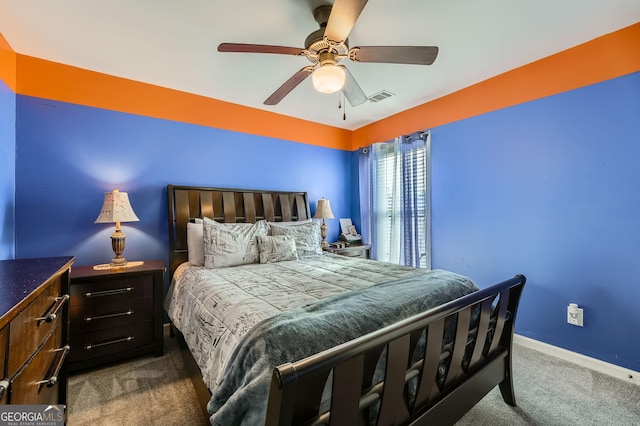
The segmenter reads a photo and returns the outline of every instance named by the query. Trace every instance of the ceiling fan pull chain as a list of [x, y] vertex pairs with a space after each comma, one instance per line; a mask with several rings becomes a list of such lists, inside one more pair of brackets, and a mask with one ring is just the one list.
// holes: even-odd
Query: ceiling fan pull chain
[[[344, 103], [343, 116], [343, 121], [346, 121], [346, 114], [347, 104], [346, 102], [342, 102]], [[345, 94], [341, 95], [344, 96], [344, 95]]]

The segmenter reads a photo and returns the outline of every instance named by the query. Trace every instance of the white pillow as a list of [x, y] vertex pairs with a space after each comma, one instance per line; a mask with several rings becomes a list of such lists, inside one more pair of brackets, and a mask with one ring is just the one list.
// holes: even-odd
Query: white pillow
[[295, 239], [297, 253], [299, 257], [318, 254], [322, 254], [321, 242], [320, 223], [312, 221], [301, 225], [289, 226], [280, 226], [276, 223], [271, 223], [271, 232], [273, 236], [280, 235], [290, 235]]
[[203, 225], [203, 219], [195, 219], [195, 223], [187, 222], [187, 235], [188, 257], [189, 264], [196, 266], [204, 266], [204, 248]]
[[279, 222], [272, 222], [270, 221], [268, 222], [269, 226], [279, 226], [283, 227], [292, 226], [296, 226], [312, 222], [312, 219], [306, 219], [304, 220], [297, 221]]
[[278, 262], [298, 259], [294, 237], [287, 235], [279, 235], [277, 236], [258, 236], [257, 238], [260, 255], [260, 262], [261, 264]]
[[266, 236], [268, 231], [268, 225], [266, 221], [262, 220], [253, 224], [241, 223], [220, 223], [208, 218], [204, 218], [203, 236], [204, 238], [204, 266], [208, 268], [219, 268], [259, 262], [259, 251], [256, 237], [259, 235]]

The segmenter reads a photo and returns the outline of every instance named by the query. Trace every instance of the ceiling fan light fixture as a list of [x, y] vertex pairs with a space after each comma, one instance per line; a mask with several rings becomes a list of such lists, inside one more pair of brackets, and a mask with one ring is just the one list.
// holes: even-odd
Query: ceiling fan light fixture
[[342, 89], [344, 85], [346, 76], [342, 67], [334, 64], [323, 64], [313, 72], [312, 77], [314, 88], [321, 93], [329, 94], [334, 93]]

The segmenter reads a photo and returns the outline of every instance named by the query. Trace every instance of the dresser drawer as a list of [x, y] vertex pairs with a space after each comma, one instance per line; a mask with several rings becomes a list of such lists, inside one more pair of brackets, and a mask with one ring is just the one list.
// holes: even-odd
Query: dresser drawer
[[142, 323], [131, 324], [90, 333], [71, 335], [70, 338], [71, 351], [69, 355], [69, 363], [87, 360], [113, 354], [117, 354], [149, 345], [154, 342], [154, 335], [151, 321]]
[[6, 361], [4, 356], [7, 352], [8, 346], [8, 325], [0, 330], [0, 395], [0, 404], [4, 404], [7, 402], [8, 388], [8, 375], [5, 374]]
[[7, 376], [12, 377], [18, 370], [33, 354], [51, 331], [61, 320], [61, 311], [55, 308], [62, 308], [66, 303], [66, 299], [59, 299], [61, 288], [61, 280], [59, 276], [34, 300], [12, 321], [10, 326], [9, 341], [8, 371]]
[[129, 324], [133, 324], [153, 320], [153, 298], [140, 298], [130, 300], [78, 306], [74, 306], [70, 309], [71, 321], [70, 331], [71, 335], [81, 334]]
[[89, 282], [75, 281], [71, 288], [71, 307], [87, 305], [122, 302], [135, 298], [139, 298], [143, 297], [150, 298], [153, 296], [153, 277], [149, 275], [136, 277], [127, 277], [125, 276], [102, 281], [96, 280]]
[[10, 392], [10, 404], [58, 404], [58, 392], [59, 382], [56, 381], [50, 385], [44, 382], [56, 375], [54, 369], [63, 361], [59, 358], [65, 356], [61, 347], [62, 335], [60, 326], [58, 326], [53, 333], [46, 341], [39, 352], [13, 380]]
[[[62, 346], [67, 347], [67, 338], [69, 315], [69, 291], [71, 267], [75, 259], [70, 256], [5, 260], [0, 261], [0, 346], [0, 382], [9, 383], [8, 389], [0, 398], [0, 403], [17, 404], [66, 404], [67, 374], [64, 355], [68, 354], [68, 350], [57, 350]], [[56, 380], [48, 381], [52, 375], [56, 376]], [[46, 379], [49, 383], [37, 383]]]

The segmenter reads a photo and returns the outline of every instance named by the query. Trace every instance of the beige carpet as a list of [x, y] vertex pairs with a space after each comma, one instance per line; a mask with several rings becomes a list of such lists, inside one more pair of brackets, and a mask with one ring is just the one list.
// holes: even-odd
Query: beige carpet
[[204, 417], [200, 408], [191, 382], [188, 378], [182, 357], [175, 341], [165, 333], [165, 355], [161, 357], [146, 356], [120, 363], [71, 375], [69, 379], [68, 406], [68, 426], [162, 425], [207, 425], [208, 421]]
[[[497, 388], [493, 390], [458, 422], [456, 426], [566, 426], [570, 425], [593, 426], [640, 426], [640, 386], [618, 380], [516, 344], [514, 348], [514, 379], [518, 407], [511, 407], [504, 403]], [[151, 356], [138, 358], [119, 364], [72, 376], [69, 381], [68, 408], [70, 426], [160, 425], [164, 426], [181, 425], [197, 426], [209, 424], [199, 406], [176, 342], [165, 333], [165, 356], [157, 358]]]

